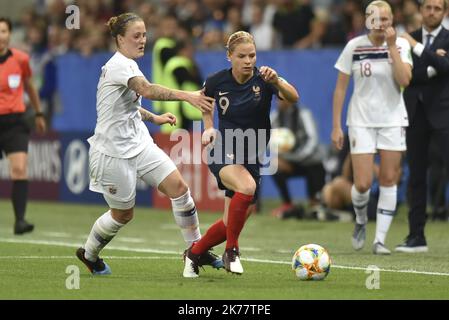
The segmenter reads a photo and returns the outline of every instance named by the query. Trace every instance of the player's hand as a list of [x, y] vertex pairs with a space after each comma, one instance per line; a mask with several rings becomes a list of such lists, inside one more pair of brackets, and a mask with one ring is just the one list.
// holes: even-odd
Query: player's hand
[[206, 146], [210, 144], [213, 146], [215, 142], [217, 134], [217, 132], [215, 128], [209, 128], [205, 130], [202, 135], [202, 143], [205, 147]]
[[388, 27], [385, 31], [385, 39], [387, 43], [388, 47], [392, 47], [396, 46], [396, 41], [397, 35], [395, 29], [392, 27]]
[[265, 66], [263, 66], [259, 69], [260, 73], [260, 74], [263, 80], [268, 83], [274, 84], [278, 83], [279, 79], [277, 72], [273, 69], [269, 67]]
[[45, 118], [42, 116], [38, 116], [36, 117], [35, 118], [35, 124], [37, 133], [42, 135], [46, 133], [47, 129], [46, 122], [45, 123]]
[[331, 135], [331, 139], [333, 144], [336, 148], [338, 150], [343, 150], [344, 136], [342, 129], [340, 128], [334, 128], [332, 131]]
[[215, 99], [211, 97], [209, 97], [205, 95], [203, 90], [197, 90], [199, 91], [189, 92], [188, 91], [186, 101], [188, 102], [198, 109], [202, 112], [211, 112], [214, 106]]
[[443, 49], [437, 49], [436, 52], [437, 55], [442, 56], [444, 57], [447, 53], [448, 52]]
[[153, 123], [157, 125], [170, 124], [171, 126], [176, 125], [177, 119], [173, 114], [169, 113], [165, 113], [161, 115], [154, 115], [153, 118]]

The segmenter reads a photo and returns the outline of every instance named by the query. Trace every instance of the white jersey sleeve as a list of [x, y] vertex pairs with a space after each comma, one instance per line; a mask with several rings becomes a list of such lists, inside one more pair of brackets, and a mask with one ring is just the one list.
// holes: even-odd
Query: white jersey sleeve
[[132, 78], [138, 76], [144, 76], [140, 69], [135, 61], [130, 59], [122, 59], [121, 62], [125, 65], [112, 64], [109, 71], [109, 78], [111, 83], [128, 87], [128, 81]]
[[152, 139], [147, 128], [143, 122], [139, 110], [141, 106], [141, 96], [128, 87], [128, 80], [137, 76], [144, 76], [135, 61], [126, 57], [118, 52], [103, 66], [97, 89], [97, 122], [94, 135], [88, 140], [92, 148], [97, 150], [111, 157], [120, 158], [131, 158], [139, 154]]
[[348, 43], [344, 48], [337, 61], [335, 65], [335, 68], [341, 72], [348, 75], [352, 75], [353, 57], [354, 45], [354, 41], [350, 40]]

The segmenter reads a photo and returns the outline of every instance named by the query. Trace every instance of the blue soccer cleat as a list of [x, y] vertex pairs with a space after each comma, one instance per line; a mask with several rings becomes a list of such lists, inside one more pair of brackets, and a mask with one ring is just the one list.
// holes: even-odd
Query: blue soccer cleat
[[90, 261], [85, 258], [85, 249], [80, 247], [76, 250], [76, 255], [80, 261], [82, 261], [93, 275], [108, 275], [112, 274], [111, 268], [110, 268], [108, 264], [103, 261], [103, 259], [98, 258], [97, 261], [93, 262]]
[[199, 266], [209, 265], [216, 269], [224, 268], [224, 264], [221, 258], [209, 251], [207, 251], [199, 256]]

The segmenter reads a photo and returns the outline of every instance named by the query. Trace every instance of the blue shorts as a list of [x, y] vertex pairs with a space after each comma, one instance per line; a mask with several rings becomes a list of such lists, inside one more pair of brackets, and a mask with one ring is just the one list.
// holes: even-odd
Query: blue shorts
[[[221, 159], [220, 163], [210, 162], [208, 166], [210, 170], [215, 177], [217, 181], [218, 186], [220, 190], [225, 190], [225, 196], [232, 198], [235, 192], [226, 188], [223, 184], [219, 175], [220, 170], [225, 167], [229, 165], [238, 164], [234, 161], [230, 161], [229, 159]], [[256, 182], [256, 188], [252, 203], [255, 203], [259, 195], [260, 185], [261, 180], [260, 173], [260, 164], [241, 164], [246, 168]], [[210, 154], [213, 155], [213, 150]], [[223, 158], [225, 158], [224, 153], [223, 154]]]

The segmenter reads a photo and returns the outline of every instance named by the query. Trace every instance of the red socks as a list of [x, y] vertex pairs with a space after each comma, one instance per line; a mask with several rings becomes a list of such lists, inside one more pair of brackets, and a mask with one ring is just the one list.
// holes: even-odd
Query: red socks
[[246, 220], [246, 213], [248, 208], [253, 200], [253, 196], [235, 192], [232, 198], [229, 206], [228, 217], [228, 222], [226, 230], [226, 237], [227, 241], [226, 245], [226, 249], [230, 249], [234, 247], [238, 247], [238, 240], [241, 230], [242, 230]]
[[226, 227], [222, 219], [217, 221], [209, 228], [204, 236], [197, 242], [193, 246], [191, 250], [192, 254], [201, 254], [213, 247], [227, 240], [226, 249], [229, 249], [234, 247], [238, 247], [238, 240], [241, 230], [242, 230], [246, 220], [247, 210], [253, 200], [253, 196], [243, 194], [236, 192], [233, 196], [230, 203], [228, 213], [228, 224]]
[[222, 242], [226, 241], [226, 227], [222, 219], [220, 219], [210, 226], [205, 235], [197, 242], [193, 245], [191, 252], [194, 254], [201, 254], [205, 252], [211, 248], [222, 243]]

